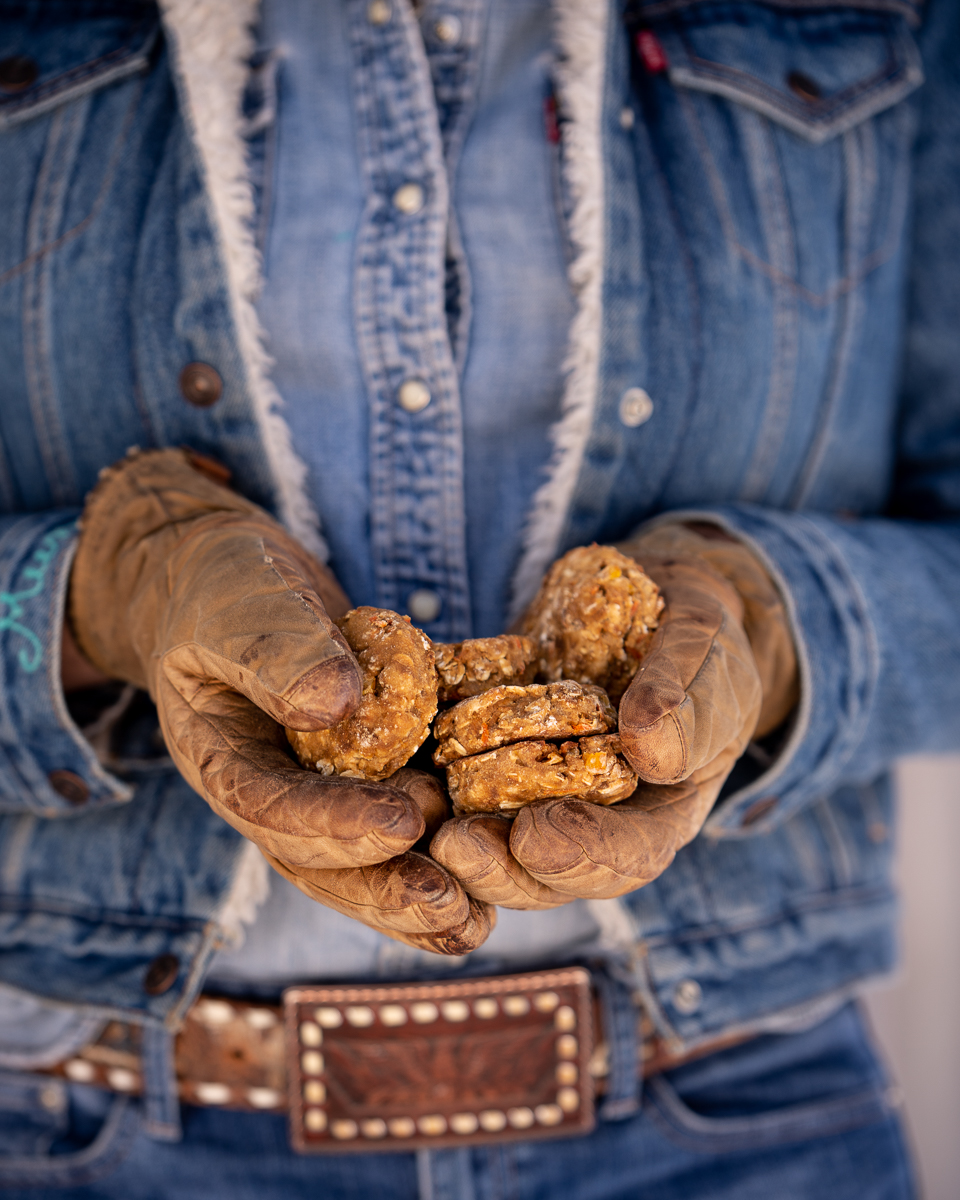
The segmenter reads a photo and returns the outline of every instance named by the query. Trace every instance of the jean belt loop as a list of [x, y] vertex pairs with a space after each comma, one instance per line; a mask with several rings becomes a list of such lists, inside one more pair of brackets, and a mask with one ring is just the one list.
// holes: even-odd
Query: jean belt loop
[[141, 1048], [144, 1092], [143, 1105], [144, 1111], [143, 1130], [155, 1140], [174, 1142], [181, 1140], [182, 1132], [179, 1101], [174, 1063], [174, 1036], [161, 1026], [152, 1024], [144, 1024]]
[[607, 1077], [607, 1091], [598, 1113], [600, 1120], [613, 1121], [627, 1119], [639, 1110], [642, 1081], [638, 1066], [639, 1061], [638, 1030], [639, 1016], [629, 983], [630, 973], [627, 964], [610, 961], [595, 969], [594, 979], [600, 998], [604, 1036], [609, 1051], [609, 1073]]

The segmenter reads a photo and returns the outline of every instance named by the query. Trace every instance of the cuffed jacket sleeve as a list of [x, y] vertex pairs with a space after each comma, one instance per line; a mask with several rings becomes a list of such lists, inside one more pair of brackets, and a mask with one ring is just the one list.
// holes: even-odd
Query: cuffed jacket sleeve
[[0, 665], [3, 675], [0, 691], [0, 814], [29, 811], [45, 816], [69, 815], [94, 807], [128, 800], [132, 791], [102, 768], [93, 750], [69, 716], [60, 680], [61, 637], [69, 572], [76, 545], [76, 510], [58, 510], [29, 516], [0, 518]]
[[786, 744], [769, 770], [718, 807], [709, 823], [713, 834], [727, 836], [760, 832], [841, 785], [869, 781], [903, 754], [956, 750], [960, 745], [960, 206], [960, 9], [956, 4], [933, 3], [920, 36], [926, 75], [915, 155], [912, 248], [897, 453], [887, 516], [859, 518], [737, 505], [699, 508], [696, 516], [716, 520], [754, 547], [780, 584], [791, 612], [801, 667], [802, 699]]

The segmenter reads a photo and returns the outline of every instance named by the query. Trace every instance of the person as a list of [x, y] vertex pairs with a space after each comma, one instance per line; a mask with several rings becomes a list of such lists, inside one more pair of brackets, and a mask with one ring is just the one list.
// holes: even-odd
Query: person
[[[957, 7], [942, 0], [783, 5], [752, 0], [422, 0], [62, 0], [0, 9], [0, 354], [4, 366], [0, 412], [0, 880], [0, 1184], [23, 1197], [579, 1197], [914, 1196], [897, 1101], [854, 1001], [895, 963], [891, 765], [899, 755], [960, 745], [960, 409]], [[618, 544], [651, 571], [668, 604], [648, 662], [620, 705], [620, 737], [642, 780], [635, 797], [604, 810], [561, 798], [528, 809], [499, 847], [500, 899], [486, 899], [468, 823], [450, 815], [435, 859], [415, 789], [299, 771], [280, 728], [320, 729], [354, 710], [361, 678], [334, 622], [352, 602], [404, 612], [436, 642], [499, 634], [518, 618], [559, 554], [588, 543]], [[554, 991], [520, 995], [532, 971], [582, 983], [585, 967], [599, 1001], [598, 1116], [591, 1130], [586, 1090], [562, 1106], [484, 1102], [497, 1120], [415, 1106], [462, 1083], [474, 1059], [441, 1067], [437, 996], [518, 992], [521, 1012], [564, 1028]], [[405, 1074], [378, 1058], [382, 1113], [400, 1100], [422, 1115], [328, 1126], [318, 1063], [292, 1050], [294, 1146], [286, 1138], [282, 1085], [226, 1073], [253, 1045], [276, 1046], [278, 999], [327, 985], [327, 1034], [308, 1016], [303, 1045], [335, 1046], [330, 1028], [406, 1022], [413, 1008], [335, 1007], [336, 987], [425, 989], [423, 1038]], [[497, 1001], [482, 1086], [505, 1095], [529, 1065]], [[206, 1049], [191, 1083], [182, 1072], [188, 1033]]]

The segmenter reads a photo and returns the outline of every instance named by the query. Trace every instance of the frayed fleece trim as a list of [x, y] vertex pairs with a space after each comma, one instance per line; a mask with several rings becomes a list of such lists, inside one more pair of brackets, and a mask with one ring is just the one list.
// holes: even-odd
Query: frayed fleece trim
[[214, 918], [220, 930], [220, 938], [225, 949], [236, 949], [243, 944], [246, 928], [253, 924], [259, 909], [269, 896], [270, 867], [259, 849], [254, 843], [245, 840], [238, 856], [233, 880], [219, 912]]
[[254, 44], [251, 30], [257, 16], [258, 0], [159, 0], [173, 59], [184, 114], [199, 152], [225, 269], [238, 346], [246, 371], [247, 381], [274, 484], [279, 518], [300, 542], [325, 562], [328, 557], [318, 516], [306, 492], [307, 467], [293, 449], [289, 427], [281, 415], [282, 399], [269, 376], [270, 362], [254, 303], [261, 280], [261, 267], [251, 228], [254, 204], [242, 131], [241, 103]]
[[536, 494], [524, 534], [522, 556], [514, 578], [511, 618], [519, 616], [528, 605], [557, 552], [581, 466], [596, 407], [600, 359], [604, 249], [604, 167], [602, 149], [602, 117], [609, 7], [607, 0], [554, 0], [555, 39], [557, 50], [555, 81], [561, 121], [564, 181], [571, 203], [569, 234], [574, 252], [567, 274], [575, 302], [564, 367], [566, 379], [559, 421], [551, 431], [553, 452], [547, 480]]

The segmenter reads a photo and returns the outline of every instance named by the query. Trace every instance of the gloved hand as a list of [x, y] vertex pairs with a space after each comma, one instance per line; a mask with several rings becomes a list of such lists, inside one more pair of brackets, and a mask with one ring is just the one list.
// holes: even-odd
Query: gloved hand
[[291, 759], [282, 726], [308, 731], [329, 727], [354, 710], [362, 694], [359, 668], [329, 613], [339, 617], [350, 605], [332, 575], [259, 508], [198, 471], [186, 452], [172, 449], [133, 454], [105, 472], [86, 503], [70, 584], [69, 617], [79, 649], [102, 673], [147, 689], [156, 704], [166, 745], [181, 774], [223, 819], [260, 847], [272, 865], [308, 895], [399, 940], [441, 953], [462, 954], [482, 943], [490, 931], [492, 914], [429, 857], [411, 850], [437, 812], [436, 791], [409, 772], [398, 773], [400, 786], [324, 777], [302, 769]]
[[573, 798], [540, 800], [520, 810], [514, 821], [495, 815], [478, 814], [448, 821], [433, 839], [431, 853], [462, 881], [472, 896], [510, 908], [549, 908], [578, 897], [612, 897], [639, 888], [659, 876], [702, 827], [732, 767], [752, 737], [771, 732], [786, 718], [798, 698], [796, 655], [783, 603], [765, 568], [747, 547], [715, 527], [665, 524], [635, 538], [618, 548], [638, 561], [660, 587], [667, 605], [648, 653], [619, 706], [619, 729], [623, 750], [642, 781], [633, 796], [609, 808]]

